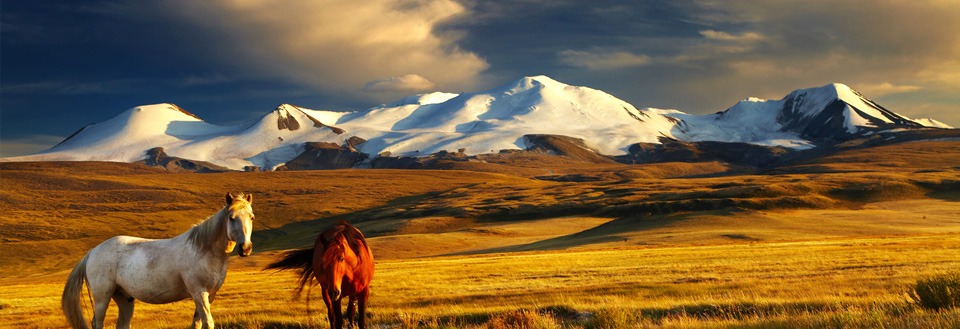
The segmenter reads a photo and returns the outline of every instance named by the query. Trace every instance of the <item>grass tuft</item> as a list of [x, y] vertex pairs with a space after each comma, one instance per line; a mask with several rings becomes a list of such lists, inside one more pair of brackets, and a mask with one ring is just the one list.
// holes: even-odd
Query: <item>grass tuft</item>
[[939, 310], [960, 307], [960, 272], [951, 272], [920, 279], [910, 293], [910, 297], [920, 306], [926, 309], [935, 310]]
[[492, 329], [546, 329], [561, 328], [560, 322], [548, 313], [544, 313], [523, 309], [508, 312], [492, 317], [487, 324], [487, 328]]
[[599, 329], [614, 329], [636, 327], [642, 322], [643, 324], [641, 312], [624, 308], [605, 308], [596, 311], [592, 317], [592, 328]]

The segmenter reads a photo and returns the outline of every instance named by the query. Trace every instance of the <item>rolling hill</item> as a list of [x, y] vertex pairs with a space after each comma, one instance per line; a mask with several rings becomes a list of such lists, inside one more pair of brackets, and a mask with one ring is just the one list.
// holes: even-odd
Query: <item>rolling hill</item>
[[[796, 165], [761, 172], [714, 162], [629, 165], [609, 163], [535, 161], [527, 167], [490, 163], [483, 170], [343, 170], [197, 174], [177, 174], [140, 164], [97, 162], [0, 162], [0, 206], [5, 210], [0, 218], [0, 241], [6, 255], [19, 255], [0, 259], [0, 273], [14, 273], [30, 266], [58, 269], [107, 237], [124, 234], [158, 238], [176, 235], [218, 209], [223, 192], [241, 190], [257, 195], [257, 250], [294, 248], [309, 243], [317, 231], [337, 219], [356, 223], [380, 244], [384, 257], [427, 256], [495, 250], [524, 250], [544, 248], [594, 248], [614, 242], [631, 244], [739, 241], [726, 235], [767, 241], [808, 237], [913, 233], [957, 228], [960, 173], [960, 142], [929, 141], [847, 150]], [[808, 226], [813, 221], [840, 225]]]

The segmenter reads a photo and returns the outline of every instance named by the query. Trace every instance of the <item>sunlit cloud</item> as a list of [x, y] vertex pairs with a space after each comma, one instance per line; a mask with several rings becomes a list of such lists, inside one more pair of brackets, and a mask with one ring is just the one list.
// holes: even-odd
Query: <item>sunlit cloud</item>
[[412, 72], [428, 77], [437, 88], [455, 90], [473, 88], [488, 65], [479, 55], [458, 47], [462, 34], [440, 28], [443, 23], [457, 17], [469, 14], [461, 4], [453, 0], [417, 1], [373, 0], [369, 1], [297, 1], [223, 0], [180, 2], [167, 8], [193, 24], [217, 31], [227, 37], [232, 49], [225, 49], [223, 54], [243, 68], [266, 76], [280, 78], [324, 90], [363, 96], [366, 84], [384, 77], [401, 77]]
[[889, 82], [883, 82], [876, 84], [857, 84], [853, 87], [860, 92], [870, 96], [868, 97], [879, 97], [887, 95], [894, 94], [917, 91], [922, 89], [922, 87], [914, 85], [895, 85]]
[[[960, 89], [960, 60], [950, 60], [931, 65], [917, 73], [917, 78], [922, 81], [938, 88], [955, 92]], [[960, 57], [960, 49], [956, 52]], [[957, 47], [960, 48], [960, 43]]]
[[566, 65], [593, 70], [608, 70], [642, 66], [651, 63], [651, 57], [644, 55], [638, 55], [630, 52], [622, 51], [615, 51], [593, 50], [589, 51], [571, 50], [563, 50], [558, 53], [559, 62]]
[[367, 83], [363, 89], [370, 92], [401, 91], [409, 91], [411, 92], [431, 90], [436, 87], [434, 83], [419, 75], [413, 74], [410, 74], [398, 77], [390, 77], [373, 81]]
[[725, 32], [713, 30], [703, 30], [698, 32], [704, 37], [711, 40], [727, 41], [738, 42], [755, 42], [764, 40], [765, 38], [763, 35], [755, 32], [746, 32], [739, 34], [732, 34]]

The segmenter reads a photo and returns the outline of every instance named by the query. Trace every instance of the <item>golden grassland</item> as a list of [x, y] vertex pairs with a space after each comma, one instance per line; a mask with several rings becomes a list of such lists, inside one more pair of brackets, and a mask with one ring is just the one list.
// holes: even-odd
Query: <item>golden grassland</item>
[[[932, 312], [913, 306], [906, 294], [911, 284], [922, 275], [951, 270], [960, 266], [956, 251], [960, 246], [960, 234], [863, 238], [843, 238], [808, 241], [642, 247], [597, 250], [532, 252], [451, 257], [379, 260], [371, 304], [371, 322], [380, 327], [484, 327], [518, 310], [546, 313], [554, 324], [574, 328], [611, 324], [615, 327], [663, 326], [678, 327], [772, 326], [777, 327], [955, 327], [960, 324], [960, 311]], [[309, 317], [304, 300], [292, 301], [293, 274], [262, 271], [259, 263], [273, 255], [260, 255], [261, 260], [235, 260], [213, 309], [219, 324], [229, 327], [268, 328], [324, 328], [323, 307], [314, 294]], [[0, 312], [7, 327], [30, 328], [62, 327], [63, 320], [57, 307], [62, 284], [56, 275], [35, 282], [0, 286]], [[183, 327], [192, 315], [192, 301], [163, 305], [138, 304], [134, 322], [139, 327]], [[114, 311], [107, 321], [116, 321]]]
[[[960, 270], [960, 142], [915, 142], [839, 153], [802, 164], [760, 172], [713, 162], [641, 165], [589, 164], [572, 161], [468, 164], [473, 171], [358, 170], [201, 174], [171, 174], [154, 168], [118, 163], [0, 163], [0, 327], [63, 327], [58, 301], [65, 276], [81, 256], [104, 239], [121, 234], [165, 239], [180, 233], [220, 208], [225, 191], [253, 192], [256, 216], [255, 257], [232, 259], [228, 278], [213, 308], [218, 323], [228, 328], [325, 328], [322, 303], [314, 299], [309, 317], [304, 302], [291, 300], [294, 274], [259, 271], [281, 250], [309, 245], [317, 233], [334, 220], [349, 220], [366, 233], [378, 259], [370, 321], [380, 328], [447, 327], [631, 328], [636, 327], [960, 327], [960, 310], [933, 312], [917, 308], [907, 297], [908, 286], [925, 275]], [[183, 327], [192, 316], [192, 301], [163, 305], [138, 304], [133, 323], [138, 327]], [[116, 307], [112, 306], [107, 321], [115, 321]]]

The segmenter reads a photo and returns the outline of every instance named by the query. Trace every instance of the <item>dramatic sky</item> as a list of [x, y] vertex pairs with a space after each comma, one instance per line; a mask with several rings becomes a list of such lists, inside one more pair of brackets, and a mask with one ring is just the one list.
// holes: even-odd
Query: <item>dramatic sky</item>
[[311, 108], [343, 111], [363, 109], [408, 95], [431, 91], [472, 92], [498, 86], [528, 75], [547, 75], [564, 83], [600, 89], [640, 107], [674, 108], [698, 114], [720, 111], [749, 96], [780, 99], [792, 90], [841, 81], [888, 108], [912, 118], [931, 117], [960, 128], [960, 1], [824, 0], [717, 1], [413, 0], [347, 0], [271, 1], [263, 0], [25, 1], [3, 0], [0, 4], [0, 156], [27, 154], [49, 148], [84, 125], [104, 121], [135, 105], [172, 102], [215, 124], [233, 124], [261, 116], [284, 102]]

